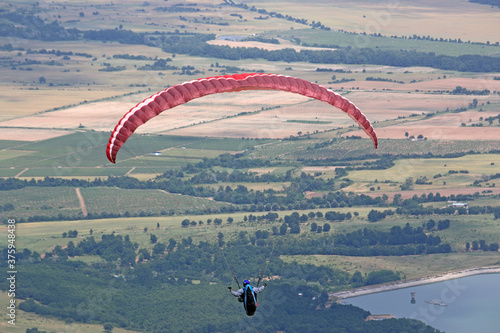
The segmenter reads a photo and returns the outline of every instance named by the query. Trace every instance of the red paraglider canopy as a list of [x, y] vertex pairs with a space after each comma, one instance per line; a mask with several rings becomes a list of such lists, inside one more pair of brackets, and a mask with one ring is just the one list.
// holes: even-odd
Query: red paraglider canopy
[[218, 76], [199, 79], [175, 85], [155, 94], [138, 104], [125, 114], [113, 130], [107, 146], [107, 158], [115, 164], [117, 154], [120, 148], [139, 126], [158, 115], [165, 110], [170, 109], [194, 99], [210, 94], [248, 90], [277, 90], [295, 93], [323, 101], [346, 112], [352, 119], [356, 121], [372, 140], [376, 149], [378, 143], [376, 134], [371, 124], [365, 116], [351, 101], [324, 87], [312, 82], [298, 78], [283, 75], [260, 73], [247, 73], [241, 74]]

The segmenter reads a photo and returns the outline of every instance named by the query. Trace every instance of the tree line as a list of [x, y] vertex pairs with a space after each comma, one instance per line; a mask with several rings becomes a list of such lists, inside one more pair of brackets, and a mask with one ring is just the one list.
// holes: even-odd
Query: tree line
[[425, 233], [423, 227], [414, 228], [406, 224], [405, 227], [395, 226], [388, 231], [379, 231], [366, 228], [348, 233], [337, 233], [334, 235], [325, 235], [320, 238], [312, 239], [288, 238], [286, 243], [282, 245], [282, 253], [289, 255], [305, 254], [310, 255], [318, 254], [323, 255], [369, 256], [395, 256], [425, 254], [440, 253], [449, 253], [453, 250], [450, 245], [446, 243], [441, 243], [441, 237]]
[[479, 72], [500, 72], [500, 65], [492, 56], [470, 55], [452, 56], [421, 52], [400, 50], [396, 51], [365, 48], [355, 48], [349, 47], [332, 50], [303, 50], [297, 51], [293, 49], [272, 50], [272, 51], [258, 48], [236, 47], [212, 45], [200, 40], [195, 36], [187, 36], [181, 39], [173, 38], [162, 40], [162, 48], [165, 52], [181, 54], [187, 54], [191, 56], [213, 57], [231, 60], [255, 59], [260, 58], [270, 61], [301, 62], [332, 64], [372, 64], [401, 67], [422, 66], [448, 70]]

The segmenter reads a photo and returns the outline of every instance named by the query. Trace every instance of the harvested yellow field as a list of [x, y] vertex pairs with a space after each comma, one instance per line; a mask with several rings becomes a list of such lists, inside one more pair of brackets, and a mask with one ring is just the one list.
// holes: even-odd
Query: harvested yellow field
[[66, 89], [62, 90], [56, 89], [51, 89], [27, 90], [29, 89], [10, 86], [2, 86], [0, 90], [0, 121], [24, 116], [31, 115], [51, 109], [98, 99], [109, 97], [117, 94], [116, 91], [111, 91], [107, 90], [101, 91], [95, 91], [71, 89]]
[[[442, 1], [422, 0], [417, 2], [413, 1], [387, 1], [375, 2], [368, 0], [357, 1], [355, 6], [351, 0], [327, 1], [317, 1], [313, 6], [309, 6], [307, 2], [298, 0], [286, 1], [252, 1], [255, 7], [277, 12], [295, 17], [306, 18], [310, 21], [318, 21], [331, 28], [370, 34], [377, 33], [384, 35], [411, 36], [415, 34], [422, 36], [428, 35], [440, 38], [448, 38], [478, 41], [498, 41], [498, 22], [500, 22], [500, 12], [491, 9], [491, 6], [472, 3], [466, 0], [446, 0]], [[362, 44], [363, 40], [361, 38], [358, 46], [368, 46]], [[332, 12], [341, 14], [332, 16]]]
[[74, 133], [73, 131], [61, 130], [50, 129], [44, 130], [46, 129], [9, 128], [3, 128], [0, 132], [0, 140], [25, 141], [40, 141]]
[[44, 128], [75, 129], [81, 125], [87, 128], [91, 128], [97, 130], [107, 130], [112, 126], [114, 127], [123, 114], [133, 105], [125, 102], [99, 102], [95, 103], [90, 103], [81, 105], [58, 111], [48, 112], [26, 117], [0, 122], [0, 126], [11, 127], [31, 127]]
[[[405, 132], [420, 134], [427, 138], [429, 140], [498, 140], [500, 136], [498, 127], [469, 127], [435, 126], [431, 127], [414, 125], [400, 125], [396, 126], [393, 126], [381, 128], [376, 128], [376, 132], [379, 139], [405, 139]], [[363, 131], [356, 131], [354, 132], [349, 132], [349, 135], [364, 135]]]

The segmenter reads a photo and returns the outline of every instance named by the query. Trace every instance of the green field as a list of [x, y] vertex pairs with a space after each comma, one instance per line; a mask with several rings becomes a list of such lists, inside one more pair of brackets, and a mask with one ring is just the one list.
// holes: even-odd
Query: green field
[[[177, 212], [204, 210], [208, 208], [217, 209], [227, 204], [206, 199], [182, 195], [173, 194], [158, 190], [131, 190], [107, 187], [80, 188], [88, 213], [99, 214], [105, 212], [127, 212], [133, 215], [137, 215], [141, 213], [159, 215], [161, 211], [168, 212], [172, 209]], [[37, 215], [57, 218], [59, 214], [66, 216], [73, 215], [82, 217], [82, 211], [74, 188], [64, 187], [27, 187], [20, 190], [0, 191], [0, 200], [3, 204], [10, 203], [14, 205], [15, 210], [4, 214], [24, 219]]]
[[173, 194], [160, 190], [131, 190], [115, 188], [82, 188], [81, 192], [89, 212], [97, 213], [119, 211], [121, 212], [126, 211], [133, 214], [137, 214], [141, 211], [148, 213], [149, 212], [157, 214], [162, 210], [166, 212], [172, 209], [176, 212], [184, 212], [187, 210], [204, 210], [208, 208], [216, 209], [227, 204], [206, 199], [193, 197], [184, 195]]
[[[55, 138], [36, 142], [24, 142], [18, 146], [12, 141], [0, 141], [5, 148], [0, 151], [0, 177], [12, 177], [22, 172], [19, 176], [27, 179], [41, 177], [62, 177], [89, 178], [113, 176], [122, 176], [128, 173], [151, 174], [160, 174], [171, 168], [177, 168], [188, 163], [194, 164], [205, 158], [214, 158], [221, 154], [240, 151], [269, 142], [265, 140], [254, 140], [187, 137], [155, 135], [135, 135], [128, 140], [126, 147], [120, 151], [120, 157], [117, 164], [110, 164], [106, 157], [105, 151], [109, 133], [99, 132], [81, 132]], [[150, 153], [161, 151], [162, 155], [154, 156]]]
[[48, 188], [40, 187], [29, 187], [17, 190], [0, 191], [0, 200], [1, 204], [12, 203], [16, 210], [8, 212], [2, 212], [2, 215], [7, 215], [11, 217], [21, 218], [25, 218], [36, 215], [55, 217], [60, 213], [67, 215], [79, 214], [81, 211], [77, 195], [74, 188], [66, 187]]
[[[454, 56], [458, 56], [466, 54], [493, 55], [498, 55], [500, 52], [499, 46], [489, 45], [482, 45], [462, 43], [443, 42], [412, 39], [390, 38], [386, 37], [364, 36], [362, 38], [363, 43], [367, 45], [374, 45], [381, 50], [403, 50], [408, 51], [431, 52], [438, 54]], [[301, 29], [288, 32], [279, 32], [283, 38], [297, 38], [306, 41], [307, 45], [311, 45], [318, 46], [325, 45], [343, 47], [347, 47], [359, 44], [360, 36], [351, 34], [334, 31], [326, 31], [306, 29]], [[271, 37], [272, 33], [267, 35]]]
[[413, 279], [427, 277], [453, 271], [463, 270], [475, 267], [482, 267], [500, 264], [500, 255], [497, 253], [486, 253], [481, 252], [424, 255], [396, 257], [398, 256], [361, 257], [316, 255], [308, 256], [299, 255], [295, 256], [279, 256], [286, 262], [291, 262], [295, 261], [302, 264], [309, 264], [326, 266], [354, 273], [355, 271], [359, 271], [364, 275], [376, 270], [382, 270], [387, 269], [402, 272], [406, 279]]
[[0, 151], [0, 160], [4, 160], [16, 158], [33, 153], [34, 152], [28, 151], [10, 150], [2, 150], [4, 151]]
[[[377, 150], [373, 150], [373, 144], [368, 139], [359, 139], [357, 140], [341, 140], [324, 148], [307, 150], [307, 146], [302, 141], [296, 142], [284, 142], [280, 145], [272, 146], [268, 148], [275, 150], [279, 148], [285, 150], [288, 148], [288, 154], [292, 157], [313, 158], [315, 157], [319, 159], [328, 158], [338, 159], [359, 158], [370, 155], [383, 157], [385, 155], [399, 155], [418, 154], [424, 157], [429, 153], [436, 155], [455, 154], [460, 153], [464, 154], [471, 151], [485, 153], [500, 149], [500, 142], [495, 140], [481, 141], [463, 140], [465, 141], [439, 140], [418, 141], [387, 139], [380, 139]], [[316, 139], [321, 138], [321, 142], [327, 141], [337, 137], [333, 134], [326, 133], [330, 135], [320, 134], [314, 136]], [[433, 159], [420, 159], [425, 162]], [[274, 157], [274, 155], [269, 154], [264, 156]], [[314, 146], [313, 141], [310, 146]]]
[[469, 173], [459, 173], [443, 179], [439, 177], [438, 181], [450, 181], [458, 184], [471, 183], [476, 179], [480, 179], [482, 175], [492, 175], [498, 173], [500, 162], [500, 155], [496, 154], [482, 154], [478, 155], [468, 155], [456, 158], [447, 158], [407, 159], [397, 160], [394, 166], [385, 170], [353, 171], [349, 173], [349, 178], [355, 181], [372, 181], [376, 178], [379, 182], [384, 181], [403, 181], [408, 177], [416, 178], [425, 176], [432, 181], [434, 176], [439, 174], [443, 175], [447, 175], [450, 170], [456, 171], [467, 170]]

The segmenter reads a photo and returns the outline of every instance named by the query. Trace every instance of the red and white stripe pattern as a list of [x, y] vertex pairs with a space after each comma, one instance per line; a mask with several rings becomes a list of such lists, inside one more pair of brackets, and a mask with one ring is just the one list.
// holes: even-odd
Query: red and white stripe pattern
[[298, 78], [283, 75], [260, 73], [245, 73], [204, 78], [178, 84], [168, 88], [155, 94], [138, 104], [125, 114], [113, 130], [107, 146], [107, 158], [115, 164], [117, 154], [120, 148], [139, 126], [158, 115], [162, 112], [197, 98], [210, 94], [248, 90], [276, 90], [292, 92], [323, 101], [346, 112], [353, 120], [357, 122], [374, 143], [375, 149], [377, 145], [377, 136], [371, 124], [362, 112], [352, 102], [338, 94], [324, 87], [312, 82]]

